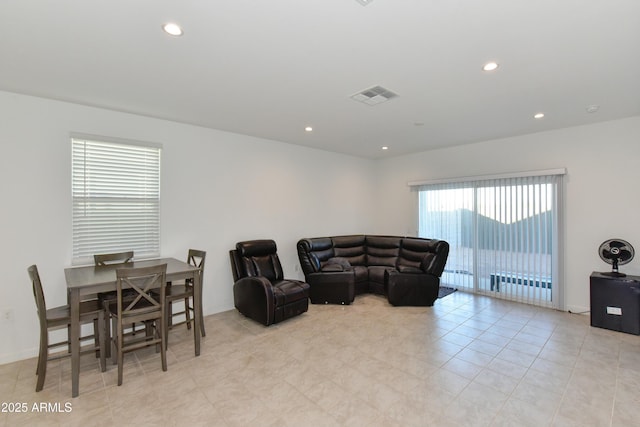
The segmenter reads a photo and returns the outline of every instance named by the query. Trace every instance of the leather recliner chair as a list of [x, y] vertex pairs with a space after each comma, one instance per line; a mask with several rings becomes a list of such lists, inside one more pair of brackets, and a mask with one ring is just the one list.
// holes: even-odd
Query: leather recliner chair
[[250, 241], [238, 242], [235, 250], [230, 250], [230, 258], [234, 282], [234, 304], [237, 310], [244, 315], [267, 326], [303, 313], [308, 310], [309, 295], [309, 284], [298, 280], [284, 279], [282, 267], [277, 254], [277, 247], [274, 240], [254, 240]]

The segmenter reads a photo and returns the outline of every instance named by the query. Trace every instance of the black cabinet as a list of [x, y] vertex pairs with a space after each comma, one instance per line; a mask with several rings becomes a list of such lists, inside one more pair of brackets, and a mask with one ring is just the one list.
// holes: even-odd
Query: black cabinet
[[593, 272], [590, 277], [591, 317], [591, 326], [638, 335], [640, 335], [640, 276], [613, 277], [599, 272]]

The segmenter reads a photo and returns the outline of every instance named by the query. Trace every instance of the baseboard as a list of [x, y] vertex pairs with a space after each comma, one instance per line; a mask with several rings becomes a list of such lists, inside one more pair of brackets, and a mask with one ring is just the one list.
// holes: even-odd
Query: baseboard
[[[34, 349], [25, 350], [21, 352], [15, 353], [0, 354], [0, 365], [11, 363], [28, 359], [37, 357], [38, 353], [38, 348], [32, 348]], [[34, 360], [34, 369], [36, 364]]]

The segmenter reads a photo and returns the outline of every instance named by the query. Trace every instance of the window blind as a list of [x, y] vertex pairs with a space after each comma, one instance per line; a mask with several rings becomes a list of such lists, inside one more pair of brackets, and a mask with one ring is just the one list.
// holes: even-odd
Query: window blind
[[136, 258], [157, 257], [160, 253], [160, 165], [161, 147], [125, 141], [116, 141], [95, 137], [89, 138], [72, 136], [72, 160], [73, 264], [83, 264], [92, 263], [94, 254], [133, 250]]
[[419, 202], [419, 237], [446, 239], [450, 245], [450, 254], [441, 283], [476, 293], [488, 294], [500, 298], [562, 309], [561, 254], [561, 219], [562, 173], [548, 175], [538, 174], [527, 174], [523, 176], [495, 177], [490, 179], [460, 180], [415, 185]]

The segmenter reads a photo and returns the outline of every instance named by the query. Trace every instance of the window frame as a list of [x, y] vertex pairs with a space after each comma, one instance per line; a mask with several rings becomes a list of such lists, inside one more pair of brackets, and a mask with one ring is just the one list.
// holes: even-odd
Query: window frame
[[108, 253], [133, 250], [137, 258], [155, 258], [160, 256], [161, 150], [161, 144], [77, 133], [70, 133], [71, 153], [72, 252], [72, 265], [93, 264], [93, 254]]
[[[472, 227], [473, 244], [471, 257], [468, 266], [474, 270], [469, 272], [471, 281], [458, 284], [470, 292], [487, 294], [496, 297], [564, 309], [564, 238], [563, 234], [564, 226], [564, 182], [563, 177], [566, 173], [566, 168], [537, 171], [504, 174], [408, 182], [409, 186], [416, 195], [416, 228], [421, 231], [421, 191], [470, 189], [474, 197], [471, 201], [473, 221], [468, 225]], [[486, 240], [479, 240], [479, 216], [484, 214], [479, 208], [476, 197], [483, 188], [489, 189], [509, 183], [520, 185], [541, 184], [540, 180], [548, 180], [553, 186], [553, 193], [552, 197], [553, 209], [552, 241], [548, 242], [552, 245], [550, 279], [553, 284], [552, 292], [549, 296], [552, 300], [546, 300], [538, 294], [527, 291], [516, 291], [519, 293], [507, 295], [503, 292], [494, 292], [493, 278], [490, 292], [484, 282], [487, 278], [479, 274], [479, 264], [486, 264], [487, 259], [486, 254], [479, 260], [478, 255], [485, 247]], [[537, 287], [543, 280], [534, 281], [527, 276], [519, 277], [520, 273], [515, 269], [516, 279], [508, 276], [507, 282], [527, 282], [535, 283]], [[495, 273], [496, 278], [504, 279], [501, 274]], [[460, 250], [465, 251], [466, 245], [461, 245]], [[499, 269], [501, 265], [495, 263], [494, 268]], [[516, 206], [523, 210], [528, 207], [524, 206]], [[424, 237], [439, 237], [434, 232], [435, 236], [421, 236]], [[455, 242], [451, 249], [455, 251]], [[519, 220], [515, 222], [525, 223]], [[419, 235], [423, 232], [418, 231]], [[519, 245], [525, 242], [521, 241]]]

